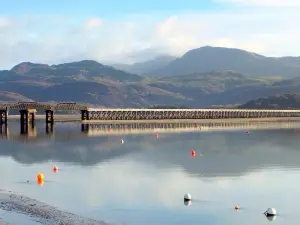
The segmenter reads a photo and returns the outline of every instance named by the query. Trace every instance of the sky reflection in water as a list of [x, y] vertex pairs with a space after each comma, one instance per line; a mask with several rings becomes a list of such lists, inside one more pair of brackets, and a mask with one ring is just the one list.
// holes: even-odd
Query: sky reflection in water
[[[275, 207], [280, 215], [271, 223], [280, 224], [291, 224], [297, 222], [297, 208], [300, 197], [298, 190], [298, 183], [300, 161], [299, 130], [274, 130], [270, 131], [253, 131], [247, 136], [243, 131], [202, 133], [160, 134], [158, 139], [151, 134], [95, 137], [91, 138], [83, 137], [59, 141], [44, 139], [32, 141], [1, 140], [0, 157], [1, 189], [14, 191], [72, 212], [97, 219], [103, 219], [116, 224], [141, 225], [157, 224], [161, 225], [176, 224], [266, 224], [270, 223], [262, 213], [269, 207]], [[80, 134], [80, 126], [58, 125], [55, 130]], [[35, 182], [35, 176], [39, 171], [45, 174], [45, 185], [41, 188]], [[184, 206], [183, 195], [190, 192], [195, 200], [190, 206]], [[192, 158], [190, 154], [191, 148], [204, 155]], [[60, 170], [57, 174], [52, 172], [52, 165], [57, 165]], [[237, 204], [243, 209], [234, 213], [233, 207]], [[44, 132], [41, 126], [37, 132]], [[55, 136], [64, 134], [56, 132]], [[123, 138], [125, 143], [120, 143]], [[26, 180], [31, 181], [27, 185]]]

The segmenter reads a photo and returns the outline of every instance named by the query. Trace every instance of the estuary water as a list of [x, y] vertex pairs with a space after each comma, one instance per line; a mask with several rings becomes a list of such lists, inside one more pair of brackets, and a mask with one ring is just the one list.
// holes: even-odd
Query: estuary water
[[[276, 208], [278, 215], [271, 223], [278, 224], [296, 224], [298, 220], [298, 207], [300, 199], [299, 185], [300, 175], [300, 128], [248, 130], [244, 129], [204, 131], [200, 129], [196, 131], [164, 132], [155, 131], [151, 132], [121, 132], [94, 133], [90, 136], [81, 131], [81, 124], [62, 123], [56, 125], [54, 134], [45, 134], [45, 123], [37, 123], [36, 131], [28, 137], [19, 133], [19, 123], [9, 123], [9, 133], [2, 133], [0, 144], [0, 189], [8, 190], [41, 201], [65, 211], [119, 225], [165, 225], [186, 224], [237, 225], [268, 224], [271, 222], [262, 214], [269, 207]], [[0, 210], [0, 218], [12, 224], [19, 224], [18, 217], [25, 225], [37, 224], [30, 219], [26, 220], [6, 212]], [[45, 183], [41, 186], [36, 183], [36, 175], [39, 171], [45, 175]], [[190, 192], [193, 199], [190, 205], [184, 204], [183, 195]], [[51, 170], [55, 164], [59, 169], [57, 174]], [[233, 210], [236, 204], [242, 208], [238, 211]], [[196, 157], [190, 156], [193, 148], [196, 152]]]

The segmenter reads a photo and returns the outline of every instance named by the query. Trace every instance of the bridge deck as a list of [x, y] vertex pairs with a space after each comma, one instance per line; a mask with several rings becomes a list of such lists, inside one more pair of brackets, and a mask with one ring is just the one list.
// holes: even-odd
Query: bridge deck
[[0, 104], [0, 110], [26, 110], [30, 109], [43, 110], [73, 110], [75, 111], [86, 110], [89, 108], [86, 106], [81, 104], [75, 103], [66, 103], [38, 102], [20, 102], [16, 103], [10, 103]]
[[211, 109], [207, 108], [199, 109], [156, 109], [136, 108], [87, 108], [87, 111], [94, 112], [167, 112], [165, 111], [172, 112], [300, 112], [300, 110], [296, 109]]
[[[165, 120], [172, 119], [176, 120], [189, 119], [215, 119], [238, 118], [262, 118], [285, 117], [300, 117], [300, 110], [296, 109], [283, 109], [285, 110], [277, 109], [151, 109], [141, 108], [137, 109], [131, 108], [92, 108], [85, 105], [74, 103], [76, 102], [62, 102], [58, 103], [48, 102], [20, 102], [16, 103], [9, 103], [0, 105], [1, 117], [5, 117], [5, 122], [7, 118], [7, 110], [42, 110], [46, 111], [47, 121], [54, 121], [53, 111], [58, 110], [64, 110], [81, 111], [81, 121], [104, 120]], [[29, 115], [25, 114], [22, 116], [26, 119]]]

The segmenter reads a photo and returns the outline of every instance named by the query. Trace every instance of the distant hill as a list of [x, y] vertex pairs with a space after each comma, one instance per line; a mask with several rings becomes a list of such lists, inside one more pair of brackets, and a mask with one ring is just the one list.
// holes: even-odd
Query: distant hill
[[243, 105], [239, 106], [239, 108], [258, 109], [300, 109], [300, 93], [287, 93], [289, 94], [278, 95], [274, 95], [249, 101]]
[[4, 91], [0, 91], [0, 97], [1, 101], [13, 102], [26, 101], [32, 101], [32, 99], [30, 99], [17, 93], [10, 92]]
[[252, 77], [269, 77], [280, 76], [288, 78], [300, 76], [300, 57], [284, 57], [280, 58], [268, 57], [254, 53], [238, 49], [215, 47], [206, 46], [196, 49], [190, 50], [181, 57], [171, 62], [167, 65], [161, 68], [147, 72], [148, 74], [158, 76], [163, 76], [163, 77], [189, 74], [196, 73], [202, 73], [216, 71], [233, 70]]
[[106, 79], [123, 82], [126, 81], [130, 82], [143, 80], [140, 76], [122, 71], [109, 66], [104, 65], [92, 60], [83, 60], [83, 61], [67, 63], [55, 65], [50, 66], [45, 64], [36, 64], [28, 62], [21, 63], [13, 67], [10, 72], [15, 72], [16, 74], [28, 77], [43, 77], [49, 80], [64, 80], [67, 76], [67, 80], [71, 78], [79, 80], [84, 80], [92, 78], [99, 79], [99, 78]]
[[[168, 106], [184, 108], [196, 108], [224, 106], [228, 107], [239, 105], [252, 100], [277, 94], [282, 95], [288, 93], [300, 93], [300, 76], [288, 79], [269, 77], [258, 77], [246, 75], [242, 73], [231, 70], [225, 70], [197, 73], [186, 74], [178, 76], [160, 77], [144, 77], [112, 68], [91, 60], [86, 60], [55, 65], [38, 64], [25, 62], [15, 66], [10, 70], [6, 70], [0, 71], [0, 101], [25, 101], [29, 100], [44, 101], [73, 101], [86, 104], [109, 107], [164, 107]], [[293, 58], [292, 60], [288, 59], [289, 63], [297, 63], [297, 58]]]
[[172, 61], [176, 59], [176, 57], [164, 55], [163, 56], [155, 57], [157, 58], [148, 61], [135, 63], [130, 65], [131, 64], [113, 64], [112, 66], [117, 69], [118, 69], [131, 73], [145, 76], [150, 75], [146, 73], [151, 73], [151, 71], [161, 68], [165, 66]]

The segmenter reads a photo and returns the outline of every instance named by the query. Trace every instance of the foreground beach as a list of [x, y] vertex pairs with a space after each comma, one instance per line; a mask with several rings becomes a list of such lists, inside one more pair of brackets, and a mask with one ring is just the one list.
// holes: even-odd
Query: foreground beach
[[[7, 211], [10, 211], [27, 215], [33, 217], [35, 221], [45, 225], [83, 225], [81, 224], [88, 225], [109, 225], [106, 222], [93, 220], [88, 218], [84, 218], [74, 214], [66, 212], [61, 211], [51, 206], [30, 198], [21, 195], [13, 194], [15, 193], [5, 191], [0, 189], [0, 209]], [[7, 224], [0, 219], [0, 225]]]

